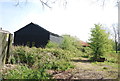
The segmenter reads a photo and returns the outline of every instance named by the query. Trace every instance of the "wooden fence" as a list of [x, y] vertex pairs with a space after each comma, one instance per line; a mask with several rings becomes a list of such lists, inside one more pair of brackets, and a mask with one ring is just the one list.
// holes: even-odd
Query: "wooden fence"
[[4, 66], [4, 64], [9, 62], [10, 55], [11, 53], [11, 49], [12, 41], [13, 37], [12, 34], [8, 33], [0, 32], [0, 68]]

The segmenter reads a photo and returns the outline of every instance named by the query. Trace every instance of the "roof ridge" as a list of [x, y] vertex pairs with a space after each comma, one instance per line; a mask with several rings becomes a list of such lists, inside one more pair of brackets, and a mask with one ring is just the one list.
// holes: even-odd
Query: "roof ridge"
[[39, 25], [35, 23], [31, 22], [30, 23], [19, 29], [19, 30], [15, 31], [16, 32], [20, 30], [31, 24], [35, 25], [47, 31], [51, 34], [56, 35], [54, 36], [59, 36], [59, 35], [51, 32]]

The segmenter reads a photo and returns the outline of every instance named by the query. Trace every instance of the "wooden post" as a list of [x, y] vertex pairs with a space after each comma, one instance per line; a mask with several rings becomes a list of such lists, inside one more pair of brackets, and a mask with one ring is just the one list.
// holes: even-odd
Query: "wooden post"
[[7, 34], [5, 33], [3, 33], [2, 46], [2, 57], [3, 55], [2, 60], [2, 65], [4, 66], [6, 59], [7, 47], [7, 43], [9, 43], [5, 40], [7, 40]]
[[2, 66], [2, 33], [0, 31], [0, 69]]
[[7, 48], [6, 59], [6, 63], [10, 63], [11, 50], [12, 42], [12, 34], [9, 34], [8, 43]]
[[0, 32], [0, 67], [3, 67], [5, 63], [6, 53], [6, 48], [7, 44], [6, 40], [7, 34]]

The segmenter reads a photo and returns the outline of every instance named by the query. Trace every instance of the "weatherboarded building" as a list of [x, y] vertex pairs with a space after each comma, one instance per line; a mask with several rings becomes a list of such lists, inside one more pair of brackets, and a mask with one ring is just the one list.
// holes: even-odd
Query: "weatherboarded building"
[[26, 45], [30, 47], [34, 46], [37, 47], [45, 47], [49, 40], [50, 41], [60, 44], [59, 43], [63, 42], [62, 41], [62, 37], [56, 34], [52, 33], [38, 25], [31, 22], [31, 23], [22, 28], [15, 32], [14, 33], [14, 45], [21, 45], [26, 46]]

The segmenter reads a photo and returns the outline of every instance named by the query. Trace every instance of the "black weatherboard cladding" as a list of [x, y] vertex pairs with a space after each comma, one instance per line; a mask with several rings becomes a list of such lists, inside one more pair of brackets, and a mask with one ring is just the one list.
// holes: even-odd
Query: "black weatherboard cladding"
[[35, 45], [33, 46], [40, 47], [46, 47], [44, 46], [48, 43], [50, 32], [35, 24], [31, 23], [27, 25], [19, 30], [15, 32], [14, 33], [14, 45], [24, 45], [24, 46], [29, 44], [30, 48], [31, 47], [33, 43]]
[[[29, 45], [29, 47], [32, 47], [33, 43], [35, 47], [45, 47], [48, 42], [50, 39], [51, 32], [50, 32], [43, 28], [38, 25], [31, 22], [31, 23], [22, 28], [15, 32], [14, 33], [14, 45], [21, 45], [26, 46], [24, 45]], [[61, 37], [57, 35], [53, 35], [56, 37], [57, 37], [58, 40], [60, 38], [61, 40]]]

